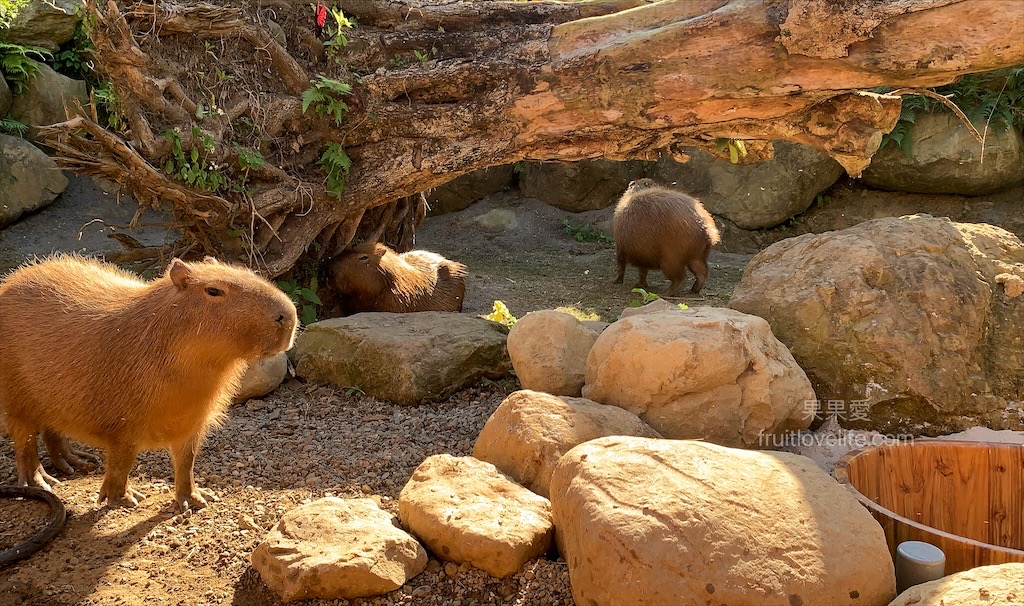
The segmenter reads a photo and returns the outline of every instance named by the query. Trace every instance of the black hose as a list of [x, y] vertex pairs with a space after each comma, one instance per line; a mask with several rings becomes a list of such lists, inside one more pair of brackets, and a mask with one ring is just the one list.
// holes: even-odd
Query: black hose
[[39, 500], [47, 503], [50, 507], [51, 518], [43, 529], [31, 538], [11, 548], [0, 552], [0, 569], [3, 569], [24, 558], [40, 550], [60, 532], [66, 521], [66, 511], [64, 505], [57, 496], [46, 490], [36, 487], [0, 485], [0, 498], [17, 498], [21, 497]]

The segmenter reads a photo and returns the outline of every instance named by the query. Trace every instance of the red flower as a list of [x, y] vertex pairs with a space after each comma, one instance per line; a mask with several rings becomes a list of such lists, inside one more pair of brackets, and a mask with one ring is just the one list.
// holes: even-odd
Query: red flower
[[327, 15], [327, 8], [325, 4], [319, 1], [316, 6], [315, 22], [316, 26], [317, 36], [322, 35], [326, 21]]

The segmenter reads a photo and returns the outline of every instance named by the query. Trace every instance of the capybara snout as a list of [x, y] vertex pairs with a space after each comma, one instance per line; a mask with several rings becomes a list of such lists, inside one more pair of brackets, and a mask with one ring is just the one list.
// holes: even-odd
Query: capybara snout
[[326, 265], [328, 284], [337, 297], [343, 315], [374, 311], [399, 313], [425, 311], [461, 311], [465, 294], [466, 267], [432, 252], [417, 250], [399, 254], [382, 244], [367, 242], [345, 251], [331, 259]]
[[690, 292], [698, 294], [709, 274], [707, 261], [711, 246], [719, 242], [720, 236], [713, 219], [698, 200], [684, 193], [661, 187], [651, 179], [640, 179], [630, 183], [616, 207], [613, 222], [614, 237], [618, 270], [615, 282], [623, 282], [626, 265], [636, 266], [639, 271], [638, 287], [647, 288], [647, 271], [658, 268], [671, 282], [669, 294], [676, 295], [685, 280], [688, 269], [694, 273], [696, 279]]

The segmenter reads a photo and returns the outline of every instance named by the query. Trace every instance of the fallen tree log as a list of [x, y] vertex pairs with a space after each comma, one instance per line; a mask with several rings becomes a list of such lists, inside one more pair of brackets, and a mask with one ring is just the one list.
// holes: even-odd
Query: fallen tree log
[[699, 147], [721, 156], [722, 141], [743, 142], [743, 163], [771, 157], [771, 140], [795, 141], [823, 149], [857, 177], [900, 114], [900, 97], [864, 92], [880, 86], [929, 87], [948, 83], [960, 75], [1024, 63], [1024, 15], [1000, 0], [603, 0], [552, 2], [350, 0], [340, 7], [323, 4], [323, 28], [308, 3], [278, 0], [250, 3], [92, 2], [86, 12], [98, 73], [111, 82], [117, 101], [105, 108], [121, 119], [101, 126], [101, 113], [80, 109], [76, 117], [41, 132], [66, 167], [119, 182], [143, 205], [171, 207], [183, 235], [173, 250], [240, 258], [272, 277], [288, 271], [301, 260], [315, 262], [340, 251], [356, 237], [376, 237], [405, 249], [426, 211], [421, 193], [469, 171], [523, 160], [653, 159], [664, 153], [685, 161], [685, 147]]

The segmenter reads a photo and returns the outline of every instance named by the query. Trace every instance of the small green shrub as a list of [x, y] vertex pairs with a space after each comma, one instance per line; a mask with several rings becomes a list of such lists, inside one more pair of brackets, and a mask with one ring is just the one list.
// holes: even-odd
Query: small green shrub
[[591, 241], [605, 243], [610, 243], [614, 240], [601, 230], [595, 229], [587, 224], [577, 224], [567, 217], [563, 221], [563, 231], [577, 242], [582, 242]]
[[11, 26], [19, 11], [22, 7], [30, 2], [30, 0], [0, 0], [0, 30], [8, 28]]
[[229, 178], [219, 171], [219, 167], [215, 166], [210, 158], [215, 150], [215, 143], [212, 137], [197, 127], [193, 127], [192, 132], [193, 145], [187, 150], [183, 148], [181, 136], [177, 128], [164, 131], [163, 136], [172, 144], [172, 157], [168, 159], [163, 170], [169, 175], [180, 180], [197, 189], [215, 192], [225, 189], [229, 184]]
[[24, 137], [28, 130], [28, 125], [10, 117], [3, 118], [0, 118], [0, 133], [20, 137]]

